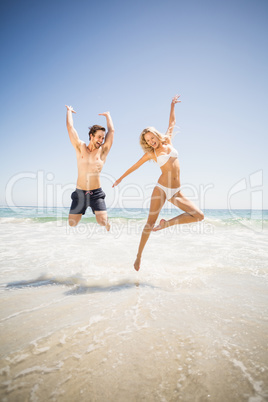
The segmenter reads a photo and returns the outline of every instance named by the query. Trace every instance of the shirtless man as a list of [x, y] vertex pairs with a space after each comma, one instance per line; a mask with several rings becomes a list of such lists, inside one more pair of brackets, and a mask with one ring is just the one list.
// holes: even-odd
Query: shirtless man
[[73, 118], [72, 114], [76, 113], [71, 106], [66, 105], [67, 111], [67, 117], [66, 122], [70, 140], [76, 151], [78, 172], [78, 176], [76, 190], [71, 194], [72, 202], [69, 214], [69, 226], [76, 226], [79, 222], [89, 206], [95, 215], [98, 225], [105, 226], [108, 232], [110, 228], [108, 220], [105, 202], [105, 194], [100, 185], [100, 174], [113, 142], [114, 134], [114, 129], [112, 120], [109, 112], [98, 114], [106, 117], [108, 131], [105, 136], [105, 128], [98, 125], [94, 125], [90, 128], [89, 137], [90, 141], [88, 145], [79, 139], [78, 134], [73, 125]]

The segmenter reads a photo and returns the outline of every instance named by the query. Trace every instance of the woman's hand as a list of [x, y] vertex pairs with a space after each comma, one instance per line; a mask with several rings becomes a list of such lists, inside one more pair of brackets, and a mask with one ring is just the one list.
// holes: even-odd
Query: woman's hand
[[119, 183], [120, 185], [120, 182], [123, 180], [121, 179], [117, 179], [119, 180], [116, 180], [112, 187], [116, 187]]
[[179, 99], [180, 97], [180, 95], [175, 95], [172, 100], [172, 104], [175, 104], [181, 102]]

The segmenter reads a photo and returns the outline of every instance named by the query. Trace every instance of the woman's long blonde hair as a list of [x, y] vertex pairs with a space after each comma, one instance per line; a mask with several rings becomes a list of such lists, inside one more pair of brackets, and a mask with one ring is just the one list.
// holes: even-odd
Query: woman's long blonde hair
[[147, 143], [144, 137], [146, 136], [144, 135], [150, 132], [155, 135], [162, 144], [166, 142], [166, 137], [153, 127], [146, 127], [142, 132], [140, 136], [140, 144], [144, 152], [150, 153], [154, 151], [152, 147], [149, 145]]

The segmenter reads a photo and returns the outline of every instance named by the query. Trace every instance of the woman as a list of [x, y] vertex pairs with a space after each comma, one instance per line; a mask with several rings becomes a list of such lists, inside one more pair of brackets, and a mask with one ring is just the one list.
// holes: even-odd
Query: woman
[[[204, 214], [190, 201], [183, 195], [180, 189], [180, 167], [178, 159], [178, 152], [173, 148], [171, 140], [176, 121], [175, 116], [175, 104], [180, 102], [178, 94], [172, 100], [168, 130], [164, 136], [153, 127], [149, 127], [143, 130], [140, 137], [140, 144], [145, 153], [140, 160], [129, 169], [115, 182], [113, 186], [117, 186], [122, 180], [125, 177], [137, 169], [146, 162], [152, 159], [158, 163], [162, 172], [152, 194], [148, 219], [142, 233], [136, 260], [133, 267], [138, 271], [140, 267], [142, 253], [146, 243], [150, 235], [151, 231], [157, 231], [178, 224], [183, 224], [200, 221], [204, 219]], [[159, 225], [155, 226], [156, 221], [161, 210], [166, 200], [167, 200], [185, 212], [169, 220], [161, 219]]]

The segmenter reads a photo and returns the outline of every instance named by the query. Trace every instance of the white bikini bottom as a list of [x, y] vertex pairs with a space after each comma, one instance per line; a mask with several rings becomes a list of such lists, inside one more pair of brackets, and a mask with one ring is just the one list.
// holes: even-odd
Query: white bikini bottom
[[165, 192], [167, 200], [170, 200], [176, 193], [180, 191], [181, 187], [177, 188], [169, 188], [164, 186], [159, 183], [157, 183], [156, 186], [157, 186], [163, 190]]

